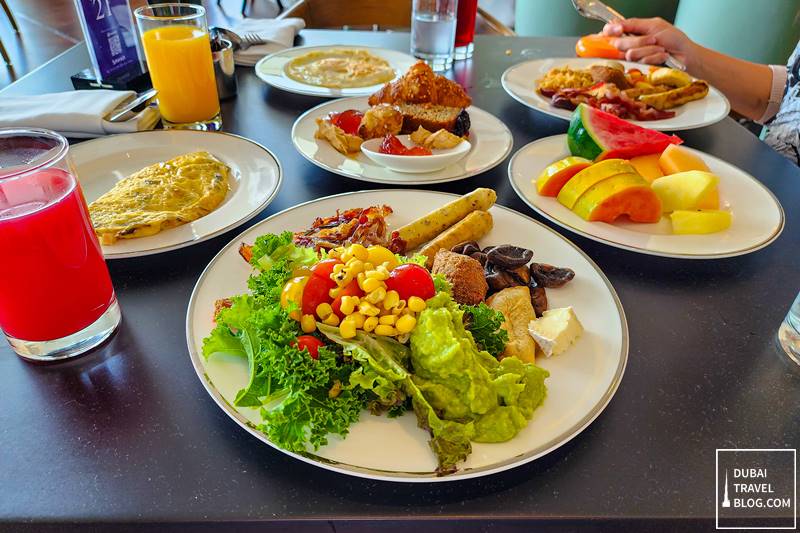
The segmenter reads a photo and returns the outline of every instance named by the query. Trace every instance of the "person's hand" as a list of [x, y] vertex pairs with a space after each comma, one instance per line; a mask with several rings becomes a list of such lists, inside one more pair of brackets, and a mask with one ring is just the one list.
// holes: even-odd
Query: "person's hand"
[[606, 24], [603, 30], [604, 35], [617, 38], [611, 41], [618, 50], [625, 52], [625, 60], [653, 64], [663, 64], [670, 54], [685, 64], [691, 57], [694, 44], [684, 33], [668, 22], [660, 18], [650, 18], [646, 19], [630, 18], [620, 21]]

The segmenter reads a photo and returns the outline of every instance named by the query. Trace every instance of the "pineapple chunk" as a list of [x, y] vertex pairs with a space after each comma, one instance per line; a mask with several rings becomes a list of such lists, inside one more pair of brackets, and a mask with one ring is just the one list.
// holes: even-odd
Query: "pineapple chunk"
[[670, 216], [674, 234], [707, 234], [719, 232], [729, 228], [732, 222], [732, 215], [730, 211], [714, 210], [676, 210]]
[[662, 177], [652, 181], [652, 188], [661, 200], [663, 212], [668, 213], [677, 210], [693, 210], [718, 205], [717, 185], [719, 178], [712, 173], [700, 171], [687, 171]]

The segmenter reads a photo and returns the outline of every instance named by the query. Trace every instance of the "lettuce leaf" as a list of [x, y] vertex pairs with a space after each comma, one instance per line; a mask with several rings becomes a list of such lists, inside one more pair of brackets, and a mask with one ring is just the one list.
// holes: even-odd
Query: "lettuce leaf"
[[479, 349], [489, 352], [492, 356], [497, 357], [503, 352], [509, 339], [507, 331], [501, 327], [505, 320], [504, 316], [499, 312], [487, 306], [485, 303], [481, 302], [477, 306], [471, 305], [467, 305], [461, 306], [465, 312], [464, 326], [472, 333], [473, 338]]

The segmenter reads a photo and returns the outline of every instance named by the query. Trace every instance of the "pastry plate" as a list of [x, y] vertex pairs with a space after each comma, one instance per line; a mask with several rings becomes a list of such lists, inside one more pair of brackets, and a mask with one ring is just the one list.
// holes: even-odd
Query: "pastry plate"
[[155, 254], [188, 246], [211, 238], [241, 225], [265, 209], [279, 191], [282, 178], [281, 166], [277, 159], [268, 149], [253, 141], [232, 134], [181, 130], [157, 130], [101, 137], [70, 146], [70, 157], [87, 201], [91, 202], [112, 188], [118, 181], [147, 166], [181, 155], [202, 150], [209, 152], [231, 168], [230, 190], [222, 203], [212, 212], [192, 222], [162, 231], [154, 235], [140, 238], [118, 240], [115, 244], [101, 247], [107, 260]]
[[311, 52], [339, 49], [358, 50], [364, 50], [387, 61], [395, 71], [395, 80], [404, 73], [418, 60], [408, 54], [391, 49], [345, 45], [327, 45], [325, 46], [305, 46], [286, 49], [266, 56], [257, 62], [254, 68], [257, 76], [267, 84], [276, 88], [298, 94], [330, 98], [337, 98], [359, 96], [367, 96], [381, 88], [383, 84], [379, 84], [363, 87], [338, 89], [318, 86], [307, 84], [293, 80], [284, 74], [284, 66], [293, 59]]
[[[613, 288], [598, 266], [573, 244], [556, 232], [526, 216], [496, 204], [490, 211], [494, 218], [494, 228], [481, 240], [481, 244], [513, 243], [535, 250], [534, 260], [572, 268], [576, 278], [565, 287], [547, 291], [551, 307], [573, 306], [586, 331], [568, 351], [536, 363], [549, 371], [547, 398], [524, 429], [509, 442], [490, 444], [473, 443], [473, 452], [456, 473], [442, 477], [436, 477], [436, 460], [428, 445], [428, 434], [417, 426], [415, 417], [411, 411], [398, 418], [372, 415], [365, 411], [345, 439], [331, 435], [327, 446], [303, 455], [280, 450], [297, 459], [328, 470], [371, 479], [408, 482], [452, 482], [496, 473], [527, 463], [556, 449], [576, 436], [601, 413], [616, 391], [626, 366], [629, 339], [626, 319], [620, 302]], [[452, 200], [456, 195], [423, 190], [390, 189], [349, 193], [319, 199], [287, 209], [260, 222], [231, 241], [210, 263], [198, 280], [188, 305], [186, 331], [190, 356], [198, 377], [218, 406], [245, 430], [261, 441], [274, 446], [265, 435], [256, 429], [261, 419], [256, 409], [233, 407], [234, 396], [248, 381], [247, 361], [217, 354], [207, 360], [201, 355], [202, 339], [212, 330], [214, 302], [218, 299], [246, 292], [251, 268], [238, 254], [239, 243], [254, 241], [258, 235], [306, 228], [317, 217], [349, 208], [385, 204], [395, 208], [387, 223], [396, 228]]]
[[326, 140], [314, 138], [317, 128], [316, 119], [325, 117], [332, 112], [339, 112], [350, 109], [365, 110], [370, 107], [365, 96], [337, 100], [325, 103], [309, 110], [297, 119], [292, 129], [291, 135], [293, 143], [301, 155], [316, 165], [337, 174], [351, 178], [375, 183], [401, 185], [415, 185], [441, 183], [463, 179], [486, 171], [500, 164], [509, 154], [513, 145], [513, 139], [510, 131], [499, 119], [485, 111], [473, 106], [467, 108], [471, 121], [469, 140], [472, 146], [468, 154], [446, 168], [434, 172], [414, 174], [396, 172], [371, 160], [361, 152], [346, 156], [334, 149]]
[[784, 212], [776, 197], [755, 178], [738, 168], [706, 153], [689, 148], [690, 152], [700, 156], [719, 179], [720, 206], [733, 212], [733, 221], [730, 228], [721, 232], [704, 235], [673, 235], [668, 217], [664, 216], [658, 224], [647, 224], [619, 221], [609, 224], [602, 222], [588, 222], [558, 202], [556, 198], [539, 195], [533, 182], [547, 165], [570, 155], [566, 135], [557, 135], [535, 141], [523, 147], [512, 156], [508, 167], [509, 180], [520, 198], [541, 215], [569, 230], [589, 238], [615, 247], [651, 255], [696, 259], [714, 259], [748, 254], [767, 246], [779, 236], [784, 226]]
[[[509, 95], [526, 106], [552, 116], [569, 120], [573, 111], [554, 107], [549, 99], [536, 92], [536, 84], [551, 68], [558, 67], [586, 68], [592, 64], [602, 60], [587, 58], [549, 58], [523, 62], [511, 67], [504, 72], [501, 79], [503, 87]], [[728, 115], [730, 108], [727, 98], [711, 85], [706, 98], [690, 102], [674, 109], [677, 115], [668, 119], [645, 121], [629, 121], [641, 126], [661, 131], [684, 130], [703, 127], [720, 121]], [[626, 69], [637, 68], [646, 73], [650, 65], [621, 61]]]

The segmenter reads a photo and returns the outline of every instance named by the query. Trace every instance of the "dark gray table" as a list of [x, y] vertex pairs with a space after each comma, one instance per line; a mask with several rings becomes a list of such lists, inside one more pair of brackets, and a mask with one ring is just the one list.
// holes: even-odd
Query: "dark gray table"
[[[781, 201], [788, 217], [783, 235], [767, 249], [742, 257], [715, 261], [671, 260], [618, 250], [556, 228], [588, 253], [606, 273], [618, 292], [628, 316], [631, 338], [629, 364], [620, 388], [605, 412], [577, 438], [540, 460], [505, 473], [459, 483], [418, 485], [373, 482], [328, 472], [291, 459], [252, 438], [232, 422], [210, 399], [192, 369], [184, 338], [185, 309], [196, 278], [215, 253], [241, 230], [177, 252], [109, 263], [125, 322], [112, 340], [94, 354], [57, 366], [33, 366], [20, 360], [3, 344], [0, 352], [0, 529], [69, 530], [77, 524], [160, 530], [190, 525], [194, 531], [256, 528], [268, 522], [291, 531], [314, 529], [345, 531], [370, 529], [380, 519], [384, 530], [405, 530], [407, 519], [425, 520], [419, 530], [486, 529], [499, 525], [526, 532], [532, 522], [545, 529], [568, 526], [572, 529], [695, 531], [713, 529], [716, 448], [795, 448], [800, 440], [800, 373], [785, 362], [776, 343], [776, 330], [800, 286], [800, 171], [728, 118], [717, 125], [681, 134], [689, 145], [721, 157], [759, 177]], [[296, 154], [288, 135], [295, 117], [321, 100], [272, 90], [242, 67], [238, 99], [223, 104], [224, 129], [262, 142], [280, 158], [285, 173], [283, 187], [275, 201], [253, 222], [300, 202], [370, 186], [322, 171]], [[513, 132], [516, 150], [533, 139], [565, 132], [566, 123], [524, 108], [503, 93], [499, 76], [508, 66], [529, 58], [572, 55], [573, 39], [478, 37], [474, 60], [459, 64], [453, 76], [468, 88], [477, 105], [501, 118]], [[81, 44], [0, 93], [38, 93], [69, 88], [68, 76], [88, 64]], [[432, 188], [463, 193], [481, 185], [497, 189], [501, 204], [532, 214], [512, 191], [503, 164], [481, 176]], [[408, 49], [408, 34], [307, 31], [305, 43], [361, 43]]]

